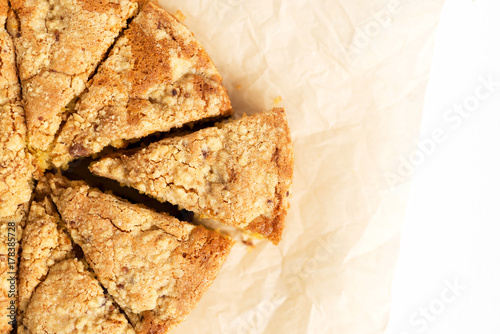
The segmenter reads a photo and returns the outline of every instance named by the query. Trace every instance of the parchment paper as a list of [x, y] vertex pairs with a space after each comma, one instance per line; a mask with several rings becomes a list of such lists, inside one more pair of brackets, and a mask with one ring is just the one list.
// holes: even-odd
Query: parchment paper
[[390, 287], [398, 252], [400, 227], [404, 214], [410, 176], [402, 166], [417, 137], [426, 83], [431, 61], [434, 34], [443, 0], [298, 0], [290, 1], [268, 0], [188, 0], [182, 1], [160, 0], [160, 5], [174, 14], [179, 9], [185, 17], [184, 21], [205, 47], [220, 70], [237, 114], [259, 112], [277, 105], [286, 107], [294, 144], [296, 161], [292, 199], [282, 243], [278, 247], [261, 240], [252, 249], [241, 243], [236, 245], [218, 278], [195, 310], [173, 333], [380, 333], [384, 331], [390, 310]]

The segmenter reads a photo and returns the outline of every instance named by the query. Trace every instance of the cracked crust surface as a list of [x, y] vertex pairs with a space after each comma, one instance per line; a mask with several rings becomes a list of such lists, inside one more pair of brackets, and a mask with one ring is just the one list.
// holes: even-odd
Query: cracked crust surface
[[45, 278], [50, 268], [55, 264], [69, 258], [74, 258], [72, 243], [68, 236], [61, 227], [62, 223], [50, 199], [46, 197], [32, 203], [21, 245], [22, 253], [20, 257], [18, 285], [18, 299], [19, 303], [18, 314], [18, 323], [22, 324], [25, 311], [36, 288]]
[[182, 321], [194, 307], [215, 278], [229, 252], [232, 243], [218, 233], [180, 221], [166, 214], [158, 213], [140, 206], [129, 203], [90, 187], [82, 182], [68, 181], [57, 175], [52, 180], [53, 199], [73, 239], [82, 249], [88, 262], [99, 280], [128, 316], [138, 333], [165, 333]]
[[18, 333], [134, 333], [125, 316], [117, 310], [91, 273], [85, 269], [85, 265], [75, 258], [75, 250], [56, 209], [50, 198], [50, 186], [46, 177], [39, 181], [36, 191], [35, 199], [31, 205], [28, 219], [22, 241], [22, 252], [20, 257], [18, 289]]
[[[9, 308], [11, 301], [15, 302], [9, 279], [14, 278], [16, 267], [15, 255], [17, 251], [22, 230], [26, 217], [32, 190], [32, 178], [34, 171], [34, 167], [31, 156], [26, 148], [26, 131], [24, 111], [20, 104], [20, 88], [15, 65], [15, 55], [13, 42], [6, 29], [6, 25], [9, 8], [7, 0], [0, 0], [0, 333], [10, 333], [12, 326], [8, 323], [13, 320], [9, 316], [15, 316], [15, 311], [11, 314]], [[8, 254], [9, 250], [14, 250], [15, 254]]]
[[280, 240], [288, 205], [289, 191], [292, 182], [293, 160], [292, 144], [284, 110], [276, 109], [269, 112], [257, 114], [219, 127], [207, 128], [183, 137], [168, 138], [136, 151], [110, 155], [91, 165], [90, 170], [97, 175], [116, 180], [123, 184], [133, 187], [161, 201], [167, 201], [221, 222], [257, 233], [277, 244]]
[[143, 137], [156, 132], [163, 132], [188, 123], [210, 117], [222, 116], [231, 114], [231, 105], [225, 89], [222, 85], [222, 79], [212, 61], [190, 31], [172, 16], [154, 4], [148, 3], [133, 21], [114, 46], [107, 60], [100, 66], [89, 87], [76, 106], [76, 111], [69, 118], [56, 141], [53, 151], [53, 164], [57, 167], [63, 166], [73, 159], [99, 152], [108, 145], [119, 147], [125, 145], [124, 141]]
[[[16, 19], [11, 21], [9, 31], [14, 38], [17, 54], [17, 62], [23, 90], [23, 97], [27, 120], [30, 147], [36, 150], [42, 160], [46, 157], [41, 153], [48, 150], [66, 114], [68, 104], [82, 93], [89, 77], [125, 25], [127, 20], [137, 12], [138, 5], [137, 0], [11, 0], [11, 5], [16, 14]], [[46, 162], [40, 161], [41, 166]]]
[[51, 267], [46, 279], [37, 287], [26, 310], [24, 321], [17, 332], [22, 334], [35, 333], [55, 333], [59, 334], [70, 333], [105, 333], [114, 334], [124, 333], [131, 334], [135, 332], [124, 315], [120, 313], [105, 294], [101, 286], [85, 269], [83, 264], [76, 259], [61, 261]]
[[[16, 267], [17, 261], [13, 260], [13, 255], [9, 253], [9, 246], [11, 251], [14, 244], [15, 254], [17, 254], [18, 244], [19, 233], [14, 232], [12, 223], [2, 222], [0, 225], [0, 333], [4, 334], [10, 333], [12, 328], [11, 324], [8, 324], [15, 318], [15, 310], [16, 304], [12, 305], [11, 302], [15, 302], [15, 290], [14, 285], [11, 284], [15, 278]], [[9, 308], [12, 307], [12, 314]]]
[[11, 221], [18, 223], [22, 221], [25, 217], [32, 190], [32, 177], [34, 170], [31, 157], [26, 146], [26, 131], [24, 111], [20, 104], [20, 87], [17, 76], [15, 64], [15, 55], [14, 46], [11, 38], [5, 29], [8, 12], [8, 0], [0, 0], [0, 168], [0, 223]]

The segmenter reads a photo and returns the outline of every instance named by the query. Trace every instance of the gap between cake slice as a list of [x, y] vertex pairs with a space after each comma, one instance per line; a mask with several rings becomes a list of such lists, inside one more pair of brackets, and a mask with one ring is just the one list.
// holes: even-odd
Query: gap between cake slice
[[81, 247], [87, 261], [100, 282], [125, 313], [138, 333], [165, 333], [180, 323], [196, 305], [216, 277], [228, 254], [233, 242], [214, 231], [180, 221], [167, 214], [158, 213], [142, 206], [129, 203], [110, 194], [106, 194], [79, 181], [70, 181], [59, 175], [50, 177], [50, 179], [53, 199], [59, 212], [75, 243]]
[[118, 333], [131, 334], [135, 332], [125, 316], [113, 303], [112, 299], [100, 285], [95, 276], [89, 269], [84, 259], [78, 259], [78, 249], [70, 240], [69, 234], [61, 220], [50, 198], [50, 192], [46, 178], [42, 178], [37, 186], [35, 199], [32, 203], [25, 231], [23, 236], [19, 268], [19, 286], [18, 333], [107, 333], [111, 334]]
[[85, 89], [88, 80], [122, 30], [127, 24], [127, 20], [137, 14], [140, 0], [70, 0], [66, 1], [56, 0], [11, 0], [11, 5], [15, 15], [10, 16], [8, 28], [15, 42], [19, 75], [22, 84], [23, 100], [26, 113], [30, 149], [36, 153], [38, 166], [43, 170], [49, 166], [49, 151], [61, 124], [70, 112], [76, 99]]
[[167, 201], [180, 207], [220, 221], [225, 224], [241, 228], [258, 234], [278, 244], [280, 240], [288, 207], [293, 170], [293, 152], [291, 139], [284, 109], [275, 108], [271, 111], [257, 114], [215, 127], [203, 129], [197, 132], [181, 137], [167, 138], [140, 149], [111, 155], [91, 164], [90, 170], [97, 175], [109, 178], [136, 189], [163, 202]]
[[17, 253], [30, 202], [33, 185], [32, 177], [35, 170], [32, 157], [27, 149], [26, 138], [25, 114], [21, 104], [20, 88], [16, 69], [14, 44], [6, 29], [6, 24], [9, 13], [8, 0], [0, 0], [0, 154], [0, 333], [10, 333], [15, 319], [16, 297], [15, 299], [16, 283]]
[[130, 140], [138, 139], [159, 132], [164, 132], [204, 119], [231, 115], [232, 111], [226, 89], [222, 85], [222, 79], [213, 62], [191, 32], [174, 17], [152, 3], [147, 3], [114, 45], [108, 57], [99, 67], [88, 88], [77, 103], [75, 112], [69, 117], [56, 140], [52, 155], [52, 163], [57, 167], [66, 167], [71, 160], [101, 152], [106, 146], [122, 147]]

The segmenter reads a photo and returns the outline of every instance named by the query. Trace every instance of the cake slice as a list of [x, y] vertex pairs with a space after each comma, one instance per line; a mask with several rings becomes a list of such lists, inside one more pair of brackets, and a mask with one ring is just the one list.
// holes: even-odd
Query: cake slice
[[258, 114], [216, 127], [204, 129], [183, 137], [167, 138], [139, 150], [111, 155], [91, 165], [90, 169], [95, 174], [116, 180], [123, 184], [137, 189], [163, 202], [167, 201], [183, 208], [220, 221], [226, 224], [248, 230], [261, 235], [277, 244], [280, 240], [288, 206], [289, 190], [292, 181], [293, 161], [292, 144], [284, 110], [276, 108], [272, 111]]
[[125, 317], [113, 304], [95, 278], [87, 271], [82, 263], [76, 259], [71, 259], [60, 262], [51, 267], [47, 276], [34, 292], [27, 307], [23, 322], [18, 330], [19, 334], [39, 333], [56, 334], [90, 333], [95, 334], [134, 334], [134, 330]]
[[86, 268], [84, 264], [76, 259], [76, 253], [68, 234], [53, 204], [48, 196], [49, 192], [44, 179], [37, 187], [37, 199], [32, 203], [22, 242], [22, 253], [20, 257], [18, 287], [19, 291], [18, 298], [19, 302], [18, 315], [18, 333], [134, 333], [133, 329], [126, 318], [113, 304], [110, 297], [106, 295], [98, 282]]
[[79, 181], [68, 181], [60, 176], [54, 176], [51, 182], [54, 202], [73, 239], [82, 249], [86, 259], [102, 284], [129, 318], [138, 333], [165, 333], [181, 322], [198, 302], [218, 273], [229, 252], [232, 242], [216, 232], [180, 221], [170, 215], [158, 213], [144, 207], [128, 203], [110, 194], [105, 194]]
[[26, 113], [30, 147], [36, 151], [41, 165], [46, 164], [46, 155], [62, 122], [72, 107], [72, 103], [83, 91], [89, 78], [129, 19], [138, 11], [138, 0], [11, 0], [11, 5], [16, 14], [9, 29], [15, 41], [18, 67], [23, 90], [23, 97]]
[[15, 52], [13, 42], [5, 27], [8, 13], [8, 0], [0, 0], [0, 119], [0, 222], [20, 222], [25, 218], [32, 190], [32, 178], [34, 170], [31, 157], [26, 146], [26, 136], [25, 115], [20, 100], [20, 87], [16, 72], [15, 59]]
[[14, 47], [13, 42], [6, 29], [7, 18], [9, 11], [8, 0], [0, 0], [0, 153], [0, 333], [10, 333], [15, 318], [16, 308], [16, 264], [18, 245], [27, 213], [32, 191], [32, 180], [34, 169], [31, 156], [26, 148], [26, 131], [24, 111], [20, 103], [20, 87], [16, 72]]
[[99, 68], [88, 89], [77, 104], [75, 113], [70, 116], [57, 139], [52, 154], [53, 164], [57, 167], [64, 166], [73, 159], [94, 154], [109, 146], [122, 147], [129, 140], [140, 138], [156, 132], [163, 132], [202, 119], [227, 115], [231, 114], [231, 105], [225, 89], [222, 85], [222, 79], [212, 61], [190, 31], [172, 16], [152, 3], [148, 3], [124, 32], [112, 49], [108, 58]]
[[74, 258], [73, 246], [69, 237], [64, 231], [64, 227], [54, 206], [49, 196], [44, 178], [38, 183], [36, 191], [37, 198], [33, 201], [30, 207], [30, 211], [24, 232], [21, 244], [22, 253], [20, 257], [18, 281], [18, 323], [22, 324], [25, 311], [37, 286], [44, 280], [48, 273], [50, 267], [63, 260]]

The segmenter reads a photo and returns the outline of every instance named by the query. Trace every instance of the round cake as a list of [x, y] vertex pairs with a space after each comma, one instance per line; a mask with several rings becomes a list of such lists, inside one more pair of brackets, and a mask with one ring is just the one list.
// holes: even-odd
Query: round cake
[[[151, 2], [136, 0], [0, 0], [0, 333], [166, 333], [183, 321], [215, 279], [236, 240], [229, 235], [211, 227], [193, 223], [193, 217], [207, 218], [239, 231], [249, 237], [266, 239], [276, 245], [280, 242], [289, 201], [293, 170], [293, 149], [285, 111], [279, 108], [233, 120], [231, 103], [217, 68], [196, 38], [177, 18]], [[127, 189], [139, 195], [135, 201], [115, 196], [116, 189]]]

